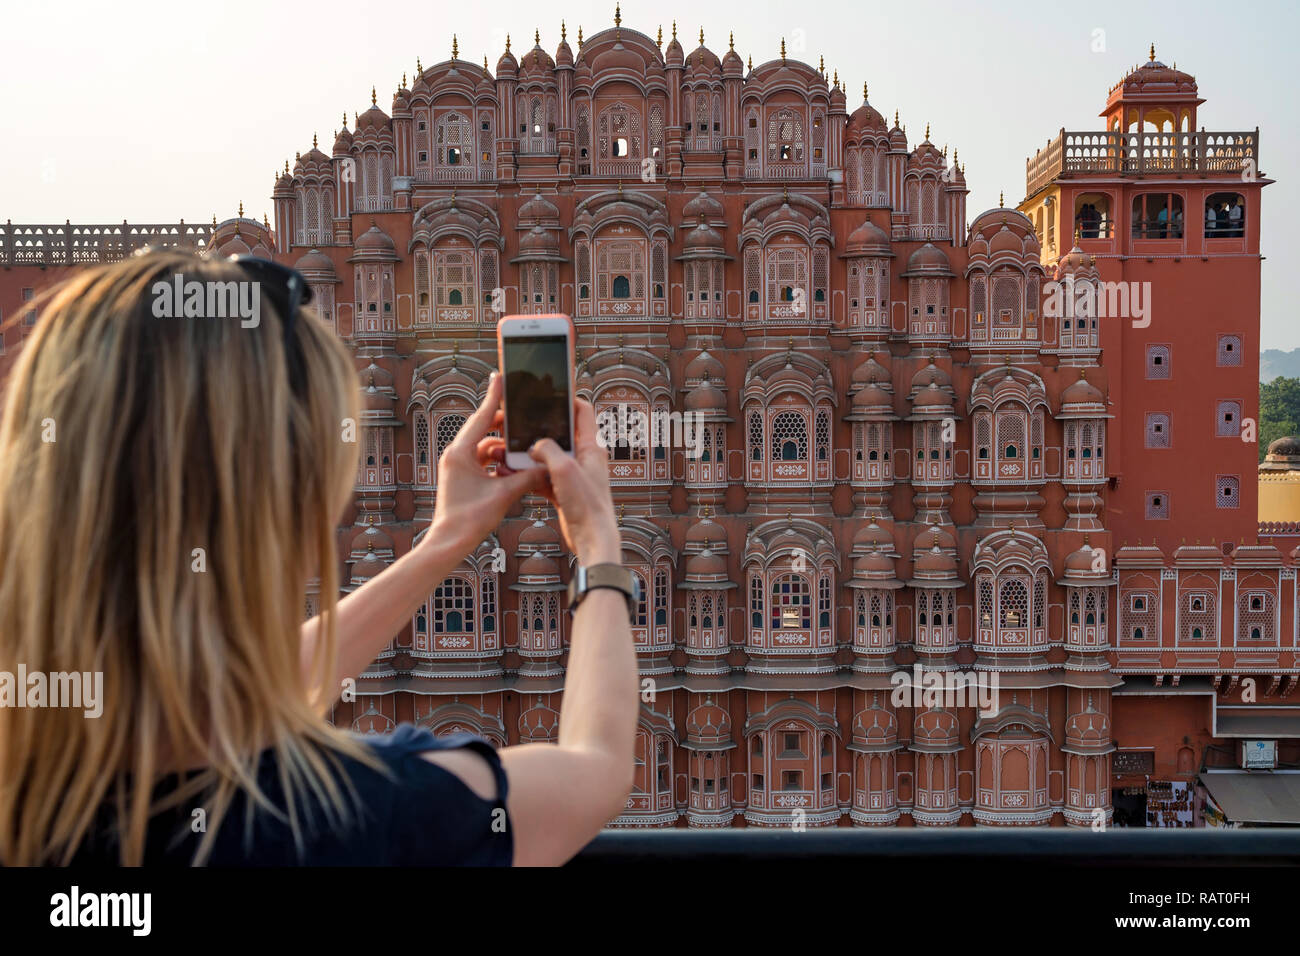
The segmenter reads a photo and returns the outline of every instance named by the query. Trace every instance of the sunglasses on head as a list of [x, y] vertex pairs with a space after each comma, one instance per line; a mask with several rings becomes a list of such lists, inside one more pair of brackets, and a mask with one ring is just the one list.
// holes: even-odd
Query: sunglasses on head
[[302, 275], [297, 270], [273, 261], [248, 255], [230, 256], [228, 260], [238, 266], [252, 280], [258, 282], [262, 293], [267, 296], [285, 323], [286, 340], [292, 332], [300, 307], [311, 302], [313, 297], [311, 289]]
[[273, 261], [248, 255], [229, 256], [229, 260], [238, 267], [253, 281], [258, 283], [259, 290], [271, 303], [281, 318], [284, 328], [284, 346], [290, 372], [291, 383], [296, 387], [302, 380], [301, 367], [302, 361], [297, 348], [293, 347], [295, 326], [301, 306], [310, 303], [313, 298], [312, 290], [301, 273], [292, 268]]

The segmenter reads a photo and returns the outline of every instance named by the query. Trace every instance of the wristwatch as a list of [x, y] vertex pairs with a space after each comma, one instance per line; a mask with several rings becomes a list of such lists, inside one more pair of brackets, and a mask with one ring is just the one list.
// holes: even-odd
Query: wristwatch
[[608, 588], [624, 593], [630, 619], [635, 615], [641, 597], [639, 580], [632, 571], [620, 564], [614, 563], [600, 563], [588, 567], [578, 566], [568, 585], [569, 611], [575, 611], [589, 591], [600, 588]]

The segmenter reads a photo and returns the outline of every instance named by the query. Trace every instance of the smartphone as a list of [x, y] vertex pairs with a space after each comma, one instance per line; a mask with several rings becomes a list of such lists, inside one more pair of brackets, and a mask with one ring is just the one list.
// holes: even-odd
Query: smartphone
[[508, 468], [518, 470], [538, 466], [527, 452], [540, 438], [551, 437], [566, 453], [574, 450], [574, 327], [570, 316], [559, 314], [544, 315], [506, 316], [498, 322], [499, 365], [504, 387], [504, 421], [505, 463]]

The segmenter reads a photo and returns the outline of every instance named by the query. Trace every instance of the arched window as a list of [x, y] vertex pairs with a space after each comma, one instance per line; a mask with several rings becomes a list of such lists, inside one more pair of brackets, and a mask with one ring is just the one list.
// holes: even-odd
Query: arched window
[[1243, 238], [1245, 234], [1245, 200], [1241, 194], [1233, 192], [1211, 194], [1207, 199], [1205, 205], [1205, 232], [1207, 238]]
[[630, 285], [629, 278], [625, 275], [616, 275], [613, 280], [612, 289], [612, 297], [616, 299], [625, 299], [630, 297]]
[[771, 589], [771, 628], [776, 629], [811, 629], [811, 593], [808, 577], [798, 574], [784, 574], [774, 579]]
[[469, 581], [461, 577], [448, 577], [435, 589], [431, 603], [434, 634], [456, 634], [473, 633], [475, 608], [474, 591]]
[[802, 414], [787, 410], [776, 415], [772, 423], [772, 453], [771, 457], [773, 461], [806, 461], [808, 457], [807, 423]]

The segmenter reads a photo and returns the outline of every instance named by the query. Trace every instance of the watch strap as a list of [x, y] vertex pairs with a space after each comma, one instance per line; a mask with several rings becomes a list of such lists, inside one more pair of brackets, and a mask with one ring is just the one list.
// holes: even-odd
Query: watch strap
[[621, 564], [613, 563], [601, 563], [585, 567], [581, 566], [576, 569], [568, 587], [570, 608], [575, 611], [588, 591], [605, 588], [616, 590], [624, 595], [630, 615], [634, 612], [638, 598], [636, 580], [632, 572]]

